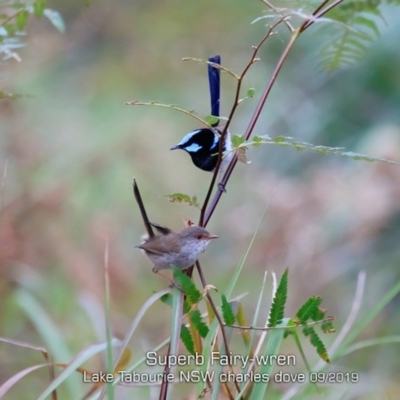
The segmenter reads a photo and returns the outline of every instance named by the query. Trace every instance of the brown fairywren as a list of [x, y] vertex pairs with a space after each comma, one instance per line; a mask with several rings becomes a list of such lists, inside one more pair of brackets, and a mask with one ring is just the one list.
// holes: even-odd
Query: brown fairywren
[[148, 237], [144, 239], [143, 243], [135, 247], [142, 249], [153, 263], [153, 272], [157, 273], [161, 269], [165, 269], [169, 268], [173, 265], [182, 270], [189, 268], [195, 263], [201, 253], [205, 251], [211, 239], [217, 238], [219, 236], [210, 234], [206, 229], [198, 226], [190, 226], [185, 228], [179, 232], [175, 232], [165, 227], [156, 224], [150, 223], [160, 234]]

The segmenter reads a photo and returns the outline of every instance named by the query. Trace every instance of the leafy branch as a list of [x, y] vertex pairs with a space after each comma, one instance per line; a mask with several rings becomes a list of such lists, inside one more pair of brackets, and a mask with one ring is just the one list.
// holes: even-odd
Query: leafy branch
[[[280, 57], [264, 90], [244, 134], [245, 140], [248, 140], [251, 136], [255, 126], [265, 105], [267, 99], [282, 67], [299, 36], [311, 26], [320, 18], [332, 9], [340, 4], [344, 0], [337, 0], [326, 7], [327, 1], [324, 0], [313, 12], [310, 18], [306, 19], [299, 27], [293, 31], [287, 44], [283, 50]], [[201, 226], [206, 226], [217, 206], [222, 195], [225, 191], [226, 185], [235, 167], [238, 160], [236, 154], [232, 159], [224, 174], [224, 175], [210, 204], [208, 205], [216, 180], [222, 158], [222, 140], [221, 140], [219, 152], [219, 160], [203, 205], [199, 223]], [[283, 16], [277, 22], [268, 28], [268, 32], [260, 42], [258, 46], [255, 46], [253, 54], [249, 62], [242, 73], [241, 78], [238, 83], [234, 103], [228, 121], [222, 134], [222, 138], [226, 135], [228, 127], [237, 109], [242, 80], [244, 76], [256, 59], [256, 56], [259, 49], [272, 34], [274, 29], [281, 24], [286, 22], [290, 17]]]
[[153, 106], [172, 109], [185, 114], [197, 120], [212, 130], [212, 126], [205, 120], [207, 119], [203, 119], [195, 114], [194, 110], [187, 110], [172, 104], [165, 104], [154, 101], [148, 102], [143, 102], [136, 100], [133, 101], [129, 101], [125, 103], [126, 105], [145, 106]]
[[[29, 3], [29, 5], [22, 2], [14, 2], [14, 4], [4, 4], [0, 5], [4, 10], [0, 15], [0, 54], [3, 54], [3, 59], [8, 59], [12, 58], [19, 62], [21, 61], [21, 57], [14, 50], [25, 46], [21, 39], [22, 36], [27, 23], [31, 16], [35, 16], [37, 18], [46, 17], [57, 30], [64, 33], [65, 27], [64, 22], [61, 16], [57, 11], [47, 8], [46, 7], [46, 0], [36, 0]], [[12, 98], [11, 95], [6, 97]]]
[[392, 164], [400, 166], [400, 163], [393, 160], [381, 158], [345, 150], [341, 147], [332, 147], [320, 145], [316, 145], [309, 143], [300, 141], [296, 141], [293, 137], [279, 136], [272, 138], [267, 135], [261, 136], [254, 136], [252, 140], [248, 141], [245, 140], [244, 136], [233, 136], [232, 140], [234, 148], [232, 151], [236, 151], [238, 149], [245, 149], [249, 146], [253, 146], [256, 147], [267, 144], [292, 147], [297, 150], [300, 151], [306, 150], [325, 155], [333, 155], [347, 157], [356, 160], [362, 160], [370, 162], [380, 162], [388, 164]]

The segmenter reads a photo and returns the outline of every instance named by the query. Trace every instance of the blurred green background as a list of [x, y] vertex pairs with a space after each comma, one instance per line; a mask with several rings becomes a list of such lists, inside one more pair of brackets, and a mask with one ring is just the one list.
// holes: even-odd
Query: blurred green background
[[[104, 297], [104, 253], [107, 242], [110, 250], [111, 310], [114, 335], [121, 338], [138, 310], [147, 298], [166, 283], [152, 274], [150, 262], [133, 246], [139, 243], [144, 229], [131, 189], [132, 176], [136, 177], [151, 220], [178, 230], [187, 216], [197, 222], [199, 211], [186, 205], [170, 203], [163, 195], [175, 192], [197, 195], [200, 202], [204, 199], [211, 175], [194, 168], [185, 152], [169, 152], [169, 148], [199, 124], [187, 116], [167, 109], [124, 105], [129, 100], [169, 102], [206, 116], [209, 112], [208, 86], [205, 65], [181, 59], [221, 54], [223, 65], [239, 73], [251, 57], [251, 46], [257, 44], [265, 32], [264, 22], [250, 23], [265, 12], [260, 2], [252, 1], [98, 1], [86, 6], [83, 1], [57, 1], [48, 4], [65, 19], [66, 31], [60, 34], [46, 19], [29, 21], [25, 48], [19, 51], [22, 61], [1, 61], [0, 90], [26, 94], [20, 100], [0, 100], [0, 145], [1, 175], [7, 165], [0, 230], [0, 335], [50, 348], [43, 326], [36, 326], [33, 316], [35, 300], [47, 312], [69, 349], [71, 357], [87, 346], [104, 339], [103, 305]], [[290, 266], [287, 315], [291, 317], [301, 303], [313, 295], [321, 295], [329, 315], [334, 315], [339, 332], [350, 311], [360, 270], [368, 274], [359, 318], [365, 317], [399, 278], [400, 240], [400, 169], [396, 166], [313, 154], [275, 146], [264, 146], [248, 150], [249, 165], [238, 164], [208, 228], [220, 237], [200, 258], [207, 281], [223, 291], [246, 248], [265, 209], [266, 215], [234, 295], [247, 294], [242, 300], [251, 321], [265, 269], [280, 276], [286, 267]], [[354, 151], [400, 161], [400, 24], [394, 7], [383, 8], [384, 19], [376, 19], [382, 36], [371, 45], [364, 59], [354, 66], [327, 74], [320, 67], [317, 49], [327, 41], [316, 26], [303, 35], [285, 63], [255, 130], [255, 134], [282, 135], [316, 144], [345, 147]], [[337, 361], [331, 369], [341, 371], [354, 370], [360, 372], [361, 382], [348, 388], [344, 399], [395, 398], [400, 368], [398, 343], [361, 350]], [[252, 68], [244, 83], [244, 89], [254, 87], [257, 95], [241, 105], [231, 125], [231, 133], [242, 135], [289, 35], [282, 28], [260, 52], [260, 61]], [[136, 359], [168, 336], [170, 314], [161, 302], [149, 312], [130, 346]], [[0, 343], [0, 383], [28, 366], [43, 362], [43, 358], [34, 351]], [[365, 330], [359, 340], [398, 334], [400, 326], [398, 297]], [[32, 399], [42, 391], [48, 381], [47, 371], [31, 374], [13, 388], [5, 399]], [[235, 87], [232, 77], [222, 74], [222, 115], [229, 114]], [[152, 398], [148, 389], [122, 389], [117, 398]], [[283, 353], [299, 355], [291, 340], [284, 344]], [[312, 366], [317, 358], [312, 349], [304, 343]], [[87, 366], [95, 370], [103, 366], [100, 357]], [[276, 385], [276, 393], [288, 391], [289, 385]], [[338, 335], [323, 338], [329, 345]], [[305, 370], [298, 355], [298, 370]], [[338, 386], [336, 395], [345, 389]]]

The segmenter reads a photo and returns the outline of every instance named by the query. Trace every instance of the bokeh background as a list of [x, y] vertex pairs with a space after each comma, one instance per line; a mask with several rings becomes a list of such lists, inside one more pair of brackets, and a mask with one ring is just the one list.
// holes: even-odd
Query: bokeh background
[[[264, 22], [251, 23], [264, 12], [261, 2], [253, 1], [99, 1], [86, 6], [83, 1], [51, 1], [48, 6], [60, 12], [66, 23], [66, 33], [60, 33], [45, 19], [29, 21], [25, 47], [19, 51], [22, 61], [1, 61], [1, 90], [25, 94], [19, 100], [0, 99], [0, 175], [6, 170], [0, 230], [0, 335], [53, 349], [66, 349], [64, 362], [84, 348], [104, 339], [104, 255], [107, 242], [110, 252], [111, 315], [114, 335], [121, 338], [141, 305], [155, 291], [165, 286], [165, 282], [153, 275], [149, 261], [135, 248], [144, 230], [131, 187], [132, 176], [137, 179], [151, 219], [179, 231], [186, 216], [198, 221], [198, 209], [169, 202], [165, 194], [179, 192], [197, 196], [201, 203], [209, 186], [210, 175], [193, 167], [186, 153], [168, 151], [184, 134], [199, 126], [194, 119], [168, 109], [124, 105], [127, 100], [157, 101], [195, 110], [201, 117], [209, 113], [208, 85], [205, 65], [181, 60], [184, 56], [204, 58], [221, 53], [223, 65], [239, 73], [251, 57], [251, 46], [258, 42], [265, 31]], [[223, 291], [266, 209], [266, 213], [234, 295], [246, 294], [242, 301], [251, 320], [265, 270], [279, 275], [289, 266], [289, 296], [286, 314], [290, 316], [311, 295], [321, 295], [328, 314], [336, 317], [335, 325], [339, 332], [350, 311], [360, 270], [366, 272], [366, 283], [359, 319], [368, 314], [400, 278], [400, 168], [395, 165], [365, 162], [271, 146], [248, 149], [249, 165], [238, 164], [208, 228], [220, 237], [200, 258], [207, 281]], [[395, 8], [385, 7], [382, 19], [376, 19], [381, 35], [358, 64], [328, 74], [321, 68], [318, 50], [326, 39], [317, 28], [309, 30], [298, 42], [286, 62], [257, 125], [255, 134], [282, 135], [316, 144], [345, 147], [352, 151], [400, 161], [400, 53], [398, 45], [400, 25]], [[337, 361], [332, 370], [360, 372], [361, 382], [346, 389], [345, 399], [395, 398], [400, 368], [398, 343], [361, 350]], [[283, 29], [260, 51], [260, 59], [247, 76], [243, 88], [255, 87], [255, 97], [242, 103], [230, 127], [233, 134], [242, 135], [288, 36]], [[149, 312], [131, 344], [134, 357], [139, 357], [169, 335], [169, 310], [161, 302]], [[43, 362], [40, 353], [0, 343], [0, 383], [27, 366]], [[356, 340], [362, 340], [399, 334], [400, 322], [397, 296]], [[48, 374], [40, 371], [26, 377], [4, 398], [33, 399], [47, 385]], [[236, 83], [227, 74], [222, 76], [222, 115], [229, 114]], [[122, 389], [118, 398], [149, 398], [157, 393], [144, 389]], [[288, 339], [281, 351], [298, 356], [298, 370], [305, 370], [295, 347]], [[317, 358], [304, 339], [307, 354], [312, 366]], [[291, 386], [283, 385], [275, 387], [276, 399]], [[87, 366], [93, 369], [103, 366], [100, 357]], [[55, 341], [52, 329], [59, 332], [62, 345]], [[328, 345], [335, 339], [335, 334], [324, 338]], [[53, 329], [44, 324], [48, 317]]]

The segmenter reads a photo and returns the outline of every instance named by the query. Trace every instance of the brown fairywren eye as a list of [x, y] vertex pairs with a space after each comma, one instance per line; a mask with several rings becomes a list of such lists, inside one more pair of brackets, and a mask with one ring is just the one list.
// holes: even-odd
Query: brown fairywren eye
[[202, 235], [198, 235], [197, 234], [196, 239], [201, 240], [203, 236]]

